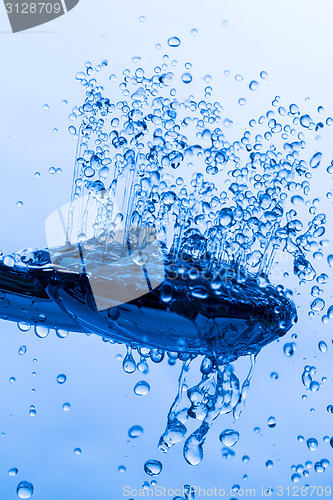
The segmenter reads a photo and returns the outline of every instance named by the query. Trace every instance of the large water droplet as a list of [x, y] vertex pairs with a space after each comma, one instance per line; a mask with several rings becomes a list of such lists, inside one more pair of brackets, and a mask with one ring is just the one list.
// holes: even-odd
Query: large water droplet
[[26, 499], [30, 498], [33, 494], [34, 492], [34, 488], [32, 484], [32, 483], [25, 481], [21, 481], [18, 485], [16, 491], [18, 497], [22, 499]]
[[315, 451], [317, 449], [318, 445], [318, 441], [314, 438], [309, 438], [306, 443], [307, 443], [307, 446], [310, 451]]
[[134, 393], [139, 396], [144, 396], [148, 394], [150, 390], [150, 386], [147, 382], [143, 381], [141, 381], [137, 383], [134, 388]]
[[314, 154], [310, 161], [310, 167], [312, 168], [316, 168], [320, 165], [322, 157], [322, 153], [320, 152], [318, 152]]
[[128, 432], [129, 437], [134, 439], [140, 437], [143, 433], [144, 431], [142, 427], [138, 425], [135, 425], [131, 427]]
[[172, 37], [168, 39], [168, 45], [171, 47], [177, 47], [179, 46], [181, 42], [179, 38], [177, 37]]
[[147, 474], [151, 476], [155, 476], [159, 475], [162, 470], [162, 464], [160, 461], [156, 460], [149, 460], [145, 462], [144, 466], [144, 470]]
[[67, 379], [66, 375], [62, 374], [59, 374], [57, 377], [57, 381], [59, 384], [63, 384], [65, 383]]
[[222, 444], [226, 446], [231, 447], [235, 445], [238, 441], [240, 437], [240, 435], [238, 432], [231, 429], [227, 429], [220, 433], [219, 438]]

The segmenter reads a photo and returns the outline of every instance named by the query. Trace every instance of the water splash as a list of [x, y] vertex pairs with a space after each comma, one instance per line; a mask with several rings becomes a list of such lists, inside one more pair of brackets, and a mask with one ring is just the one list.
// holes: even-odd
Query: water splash
[[[189, 417], [202, 423], [184, 442], [184, 457], [189, 464], [197, 465], [203, 457], [203, 445], [210, 427], [221, 413], [231, 413], [236, 420], [243, 411], [256, 357], [261, 348], [287, 332], [296, 320], [296, 311], [290, 299], [291, 293], [281, 285], [272, 286], [269, 277], [279, 254], [292, 257], [294, 274], [303, 282], [315, 280], [317, 274], [307, 255], [325, 232], [326, 216], [317, 210], [318, 203], [309, 198], [311, 171], [320, 167], [324, 156], [317, 150], [308, 160], [302, 155], [306, 148], [305, 133], [322, 128], [323, 124], [300, 112], [296, 103], [287, 109], [280, 105], [278, 96], [273, 100], [271, 109], [257, 119], [250, 120], [249, 126], [237, 140], [231, 140], [227, 133], [233, 121], [225, 116], [221, 103], [211, 101], [213, 87], [206, 85], [203, 99], [178, 99], [174, 75], [165, 61], [152, 76], [147, 76], [142, 68], [124, 71], [124, 80], [118, 85], [122, 98], [112, 102], [96, 79], [90, 62], [76, 77], [86, 91], [85, 102], [71, 113], [71, 120], [79, 119], [79, 126], [70, 125], [69, 131], [78, 140], [71, 200], [65, 245], [44, 250], [25, 250], [2, 258], [1, 278], [4, 290], [9, 288], [6, 276], [10, 275], [17, 286], [40, 299], [44, 313], [35, 307], [30, 319], [38, 336], [44, 337], [53, 326], [100, 334], [104, 340], [127, 343], [127, 353], [122, 364], [125, 372], [146, 371], [148, 358], [155, 363], [161, 362], [167, 351], [170, 365], [178, 358], [183, 362], [176, 397], [169, 411], [166, 429], [159, 442], [159, 448], [164, 451], [185, 438]], [[163, 283], [137, 299], [99, 312], [87, 277], [94, 272], [100, 280], [105, 266], [116, 266], [134, 239], [144, 247], [147, 242], [139, 239], [147, 227], [152, 231], [161, 246], [165, 270]], [[200, 382], [185, 392], [186, 377], [191, 361], [198, 355], [203, 355]], [[250, 356], [249, 372], [241, 387], [231, 363], [241, 356]], [[4, 293], [0, 307], [4, 317], [21, 321], [11, 310], [11, 302]], [[298, 206], [309, 205], [309, 221], [299, 221]], [[322, 299], [316, 297], [311, 306], [312, 312], [321, 312], [326, 305]], [[118, 270], [117, 281], [127, 284], [131, 274], [130, 270]], [[77, 245], [84, 256], [84, 273], [79, 271]], [[294, 343], [285, 345], [285, 354], [290, 357], [294, 351]], [[192, 76], [187, 72], [182, 75], [183, 83], [191, 84]], [[181, 44], [176, 36], [168, 41], [171, 48]], [[309, 388], [311, 375], [306, 371], [303, 384]], [[317, 277], [317, 283], [326, 283], [325, 273]], [[259, 82], [252, 80], [249, 89], [256, 90]], [[141, 358], [137, 365], [134, 354], [137, 349]], [[16, 289], [12, 286], [9, 295], [12, 301]], [[54, 303], [60, 306], [55, 315], [52, 308]], [[244, 78], [240, 75], [235, 75], [236, 82]], [[111, 74], [111, 86], [116, 81]]]

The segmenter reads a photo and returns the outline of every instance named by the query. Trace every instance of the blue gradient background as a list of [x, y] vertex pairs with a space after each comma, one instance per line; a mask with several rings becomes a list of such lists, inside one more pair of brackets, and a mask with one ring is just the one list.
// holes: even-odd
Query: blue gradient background
[[[188, 466], [182, 457], [182, 446], [176, 446], [165, 456], [158, 451], [156, 444], [165, 424], [167, 412], [175, 394], [180, 366], [152, 365], [148, 376], [124, 374], [116, 355], [125, 352], [124, 346], [110, 346], [94, 336], [72, 334], [62, 341], [51, 333], [47, 339], [36, 338], [32, 332], [21, 333], [14, 324], [3, 321], [0, 325], [0, 456], [0, 499], [16, 499], [16, 486], [21, 479], [31, 481], [35, 487], [34, 500], [70, 500], [121, 499], [124, 484], [138, 489], [147, 477], [143, 471], [143, 461], [153, 458], [161, 459], [164, 467], [157, 484], [175, 489], [187, 484], [228, 489], [237, 482], [242, 488], [256, 488], [259, 497], [262, 487], [291, 486], [291, 465], [328, 458], [333, 464], [333, 449], [321, 439], [332, 432], [333, 415], [327, 413], [326, 406], [333, 403], [331, 325], [324, 327], [318, 317], [310, 321], [307, 315], [310, 299], [308, 286], [296, 299], [301, 319], [292, 332], [298, 334], [296, 354], [290, 359], [283, 354], [283, 345], [292, 335], [265, 348], [259, 355], [245, 411], [235, 425], [230, 416], [219, 418], [207, 439], [203, 464], [195, 468]], [[45, 247], [44, 221], [53, 210], [69, 200], [76, 141], [67, 131], [70, 108], [83, 102], [84, 94], [74, 77], [88, 59], [95, 65], [105, 58], [109, 60], [109, 73], [119, 74], [127, 67], [134, 67], [131, 58], [140, 55], [144, 69], [158, 65], [165, 50], [178, 60], [181, 68], [187, 60], [193, 64], [191, 94], [202, 87], [202, 76], [213, 75], [214, 98], [222, 103], [227, 114], [242, 131], [249, 119], [266, 111], [275, 95], [279, 94], [286, 105], [295, 102], [303, 106], [305, 97], [311, 97], [306, 110], [322, 105], [332, 116], [332, 4], [328, 1], [245, 1], [130, 1], [123, 4], [109, 0], [92, 1], [81, 0], [78, 6], [66, 15], [42, 27], [14, 35], [10, 33], [5, 8], [0, 8], [1, 78], [1, 120], [0, 247], [5, 254], [24, 247]], [[316, 381], [327, 375], [328, 382], [305, 400], [300, 377], [305, 364], [317, 365]], [[242, 434], [233, 458], [229, 460], [221, 458], [220, 430], [233, 427]], [[322, 475], [313, 471], [297, 485], [328, 485], [333, 483], [331, 465]], [[139, 398], [133, 392], [134, 384], [143, 377], [151, 384], [149, 396]], [[248, 82], [258, 78], [261, 70], [268, 71], [269, 77], [254, 94], [248, 90]], [[312, 452], [296, 439], [298, 434], [319, 439], [318, 451]], [[316, 194], [325, 194], [330, 187], [319, 172], [313, 183]], [[143, 425], [144, 436], [129, 442], [126, 432], [134, 424]], [[166, 40], [175, 34], [182, 40], [181, 46], [172, 53]], [[328, 353], [320, 353], [316, 344], [323, 339], [329, 346]], [[67, 374], [67, 382], [61, 386], [55, 380], [59, 373]], [[278, 426], [269, 430], [266, 420], [273, 414]], [[322, 145], [326, 155], [333, 158], [330, 141]], [[62, 175], [49, 175], [50, 166], [62, 169]], [[243, 111], [237, 102], [241, 96], [249, 100]], [[14, 466], [20, 470], [16, 477], [9, 477], [8, 470]], [[37, 417], [29, 417], [30, 404], [36, 405]], [[27, 353], [20, 357], [17, 352], [21, 345], [27, 345]], [[64, 402], [71, 402], [71, 411], [66, 413], [61, 409]], [[280, 378], [275, 382], [269, 377], [272, 371], [278, 372]], [[240, 84], [233, 79], [238, 72], [245, 77]], [[273, 459], [274, 467], [268, 471], [264, 462]], [[126, 465], [126, 474], [118, 473], [118, 465]], [[194, 27], [200, 32], [195, 39], [190, 32]], [[73, 454], [76, 447], [83, 448], [80, 456]], [[241, 462], [245, 454], [250, 456], [250, 463]], [[67, 108], [60, 105], [62, 98], [69, 101]], [[24, 202], [22, 209], [15, 206], [18, 199]], [[155, 49], [155, 43], [162, 43], [161, 52]], [[42, 109], [45, 102], [51, 107], [47, 112]], [[16, 377], [16, 384], [8, 383], [11, 376]], [[262, 428], [258, 435], [253, 430], [255, 426]], [[224, 69], [230, 70], [230, 77], [224, 76]], [[33, 175], [36, 170], [42, 174], [38, 179]], [[332, 233], [332, 223], [329, 219], [328, 228]]]

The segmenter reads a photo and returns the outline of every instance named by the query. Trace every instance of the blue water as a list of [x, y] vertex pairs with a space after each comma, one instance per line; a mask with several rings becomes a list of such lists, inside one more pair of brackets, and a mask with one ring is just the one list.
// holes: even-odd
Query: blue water
[[[63, 246], [49, 249], [49, 255], [26, 250], [3, 258], [3, 273], [14, 276], [18, 287], [31, 278], [33, 285], [26, 295], [34, 297], [38, 288], [41, 301], [38, 317], [24, 319], [34, 322], [37, 336], [47, 336], [49, 328], [57, 328], [60, 337], [66, 321], [76, 324], [76, 330], [101, 335], [106, 342], [124, 342], [129, 346], [122, 365], [126, 373], [148, 370], [147, 360], [157, 363], [162, 362], [166, 351], [170, 366], [179, 358], [183, 363], [176, 397], [168, 414], [167, 427], [159, 442], [159, 449], [164, 452], [184, 438], [187, 431], [185, 424], [191, 418], [201, 423], [185, 440], [183, 454], [188, 464], [198, 465], [203, 457], [203, 445], [213, 421], [222, 413], [232, 413], [236, 420], [243, 410], [253, 371], [255, 359], [262, 347], [286, 334], [296, 320], [293, 293], [282, 285], [292, 271], [299, 279], [299, 287], [312, 281], [310, 316], [321, 312], [323, 324], [329, 320], [331, 312], [326, 305], [319, 286], [327, 282], [328, 274], [316, 270], [324, 241], [326, 215], [320, 212], [320, 203], [311, 196], [312, 169], [321, 168], [322, 154], [319, 150], [306, 159], [306, 133], [314, 133], [331, 124], [332, 118], [313, 118], [303, 115], [295, 103], [284, 109], [277, 96], [266, 114], [250, 121], [248, 129], [235, 141], [228, 138], [229, 119], [223, 118], [223, 106], [211, 100], [212, 86], [205, 86], [203, 98], [177, 100], [177, 83], [166, 61], [147, 77], [142, 69], [124, 71], [124, 81], [119, 85], [123, 98], [115, 103], [105, 96], [113, 94], [98, 84], [98, 74], [109, 69], [106, 60], [94, 70], [90, 63], [76, 77], [86, 90], [85, 103], [72, 111], [80, 123], [69, 127], [69, 132], [79, 137], [72, 192], [72, 204], [83, 199], [79, 220], [69, 217], [66, 242]], [[91, 274], [102, 265], [111, 265], [122, 257], [133, 228], [154, 228], [163, 253], [166, 277], [161, 285], [127, 304], [99, 311], [88, 281]], [[202, 357], [199, 383], [190, 388], [185, 382], [191, 361], [198, 355]], [[232, 363], [240, 356], [250, 356], [250, 368], [241, 384]], [[76, 269], [75, 246], [78, 242], [85, 247], [85, 265], [90, 271], [80, 276]], [[60, 306], [62, 319], [61, 329], [53, 317], [43, 314], [43, 301]], [[314, 369], [306, 366], [302, 378], [304, 386], [315, 392], [321, 384], [312, 380]], [[151, 461], [144, 466], [148, 475], [158, 475], [162, 469], [159, 461]], [[90, 202], [97, 204], [97, 217], [91, 222], [87, 216]], [[275, 261], [285, 253], [292, 257], [292, 267]], [[8, 320], [12, 312], [10, 298], [2, 296], [2, 307], [8, 309]], [[315, 464], [314, 471], [323, 472], [329, 464], [323, 459]], [[284, 346], [285, 356], [293, 357], [295, 342]], [[236, 442], [226, 441], [221, 433], [220, 439], [230, 453]], [[125, 268], [118, 278], [126, 284], [130, 273]], [[299, 206], [308, 208], [308, 214], [298, 217]], [[273, 269], [281, 271], [276, 281], [271, 284]], [[182, 82], [190, 84], [190, 73], [183, 73]], [[117, 199], [122, 199], [119, 212], [115, 213], [114, 204]], [[301, 477], [298, 470], [291, 477], [297, 483]], [[113, 237], [120, 228], [124, 233], [122, 239]], [[249, 83], [250, 90], [256, 90], [258, 81]], [[325, 342], [321, 340], [320, 351], [325, 352]], [[274, 419], [268, 421], [268, 427], [275, 427]], [[40, 288], [46, 291], [48, 297], [43, 297]], [[333, 260], [328, 256], [327, 270]], [[13, 300], [18, 291], [12, 288]], [[53, 271], [55, 264], [62, 269]]]

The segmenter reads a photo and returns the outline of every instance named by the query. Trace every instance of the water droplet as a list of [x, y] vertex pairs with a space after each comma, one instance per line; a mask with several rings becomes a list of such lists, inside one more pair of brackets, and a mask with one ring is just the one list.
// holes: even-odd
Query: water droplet
[[269, 467], [269, 469], [273, 467], [273, 465], [274, 465], [272, 460], [267, 460], [265, 464], [268, 469]]
[[16, 380], [15, 377], [11, 377], [10, 376], [9, 381], [11, 384], [15, 383]]
[[80, 447], [79, 449], [78, 447], [74, 449], [74, 453], [77, 455], [81, 455], [82, 451]]
[[59, 384], [63, 384], [65, 383], [67, 379], [66, 375], [62, 374], [59, 374], [57, 377], [57, 381]]
[[24, 345], [20, 347], [18, 351], [19, 355], [24, 355], [27, 351], [26, 345], [25, 347]]
[[294, 474], [293, 474], [291, 478], [292, 482], [296, 483], [300, 481], [301, 479], [301, 478], [300, 474], [296, 473]]
[[279, 377], [278, 373], [274, 372], [272, 372], [270, 376], [273, 380], [277, 380]]
[[23, 202], [21, 201], [17, 201], [16, 206], [20, 208], [23, 207]]
[[198, 36], [199, 32], [198, 30], [194, 28], [194, 29], [191, 30], [191, 35], [195, 37]]
[[321, 311], [325, 308], [325, 302], [323, 299], [317, 298], [311, 303], [311, 307], [310, 305], [312, 311], [320, 312]]
[[150, 386], [147, 382], [143, 381], [141, 381], [137, 383], [134, 388], [134, 393], [139, 396], [144, 396], [148, 394], [150, 390]]
[[254, 80], [250, 82], [249, 86], [250, 90], [255, 91], [258, 87], [259, 85], [257, 81]]
[[25, 481], [21, 481], [18, 485], [16, 491], [18, 497], [22, 499], [26, 499], [30, 498], [33, 494], [34, 492], [34, 488], [32, 484], [32, 483]]
[[325, 471], [325, 467], [323, 466], [321, 462], [317, 462], [314, 464], [314, 468], [315, 472], [319, 473], [323, 473]]
[[318, 344], [318, 347], [321, 352], [326, 352], [328, 350], [328, 346], [327, 345], [324, 341], [320, 341]]
[[123, 369], [126, 373], [130, 374], [135, 372], [136, 370], [136, 364], [133, 358], [131, 349], [132, 348], [128, 347], [127, 353], [123, 361]]
[[322, 157], [322, 153], [320, 152], [318, 152], [314, 154], [310, 161], [310, 167], [312, 168], [316, 168], [320, 165]]
[[71, 407], [70, 403], [64, 403], [62, 407], [63, 411], [67, 412], [70, 411]]
[[44, 104], [43, 107], [43, 108], [45, 111], [49, 110], [49, 105], [48, 104]]
[[240, 435], [238, 432], [231, 429], [227, 429], [220, 433], [219, 439], [224, 446], [230, 447], [234, 446], [238, 441], [240, 437]]
[[124, 465], [120, 465], [118, 468], [118, 472], [122, 474], [124, 474], [126, 471], [126, 467]]
[[268, 418], [268, 422], [267, 422], [269, 427], [272, 428], [274, 428], [276, 425], [276, 419], [272, 416]]
[[292, 342], [293, 343], [286, 343], [283, 348], [283, 350], [284, 354], [288, 357], [290, 357], [294, 355], [295, 351], [296, 344]]
[[182, 76], [182, 80], [185, 84], [189, 84], [192, 80], [192, 77], [190, 73], [184, 73]]
[[20, 330], [23, 332], [26, 332], [30, 330], [31, 326], [29, 323], [21, 322], [20, 322], [17, 324], [19, 329]]
[[138, 425], [135, 425], [131, 427], [128, 432], [129, 437], [134, 439], [140, 437], [143, 433], [144, 431], [142, 427]]
[[172, 37], [168, 39], [168, 45], [171, 47], [177, 47], [179, 46], [181, 42], [179, 38], [177, 37]]
[[18, 472], [18, 469], [16, 468], [11, 468], [8, 472], [9, 475], [12, 476], [16, 476]]
[[144, 466], [144, 470], [147, 474], [151, 476], [155, 476], [159, 475], [162, 470], [162, 464], [160, 461], [156, 460], [149, 460], [145, 462]]
[[307, 446], [310, 451], [315, 451], [317, 449], [318, 445], [318, 441], [314, 438], [309, 438], [306, 443], [307, 443]]

